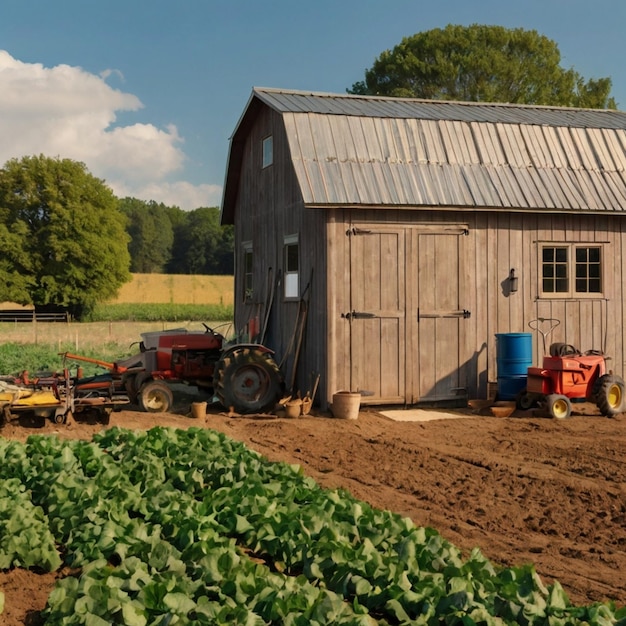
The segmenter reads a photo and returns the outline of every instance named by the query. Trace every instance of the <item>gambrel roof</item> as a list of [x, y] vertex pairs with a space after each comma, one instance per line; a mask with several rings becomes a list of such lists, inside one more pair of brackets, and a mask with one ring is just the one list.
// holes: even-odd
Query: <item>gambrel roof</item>
[[263, 105], [282, 115], [293, 165], [306, 207], [354, 206], [404, 208], [427, 207], [465, 209], [559, 212], [626, 212], [626, 112], [554, 107], [387, 98], [255, 88], [231, 139], [222, 210], [225, 217], [233, 214], [245, 133]]

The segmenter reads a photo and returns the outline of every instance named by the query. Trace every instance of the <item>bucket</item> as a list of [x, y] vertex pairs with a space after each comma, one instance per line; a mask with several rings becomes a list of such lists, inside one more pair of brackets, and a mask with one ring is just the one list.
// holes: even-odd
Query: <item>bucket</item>
[[333, 399], [331, 407], [331, 412], [335, 418], [346, 419], [357, 419], [360, 408], [361, 394], [358, 392], [340, 391], [332, 395]]
[[532, 333], [498, 333], [496, 337], [496, 355], [498, 382], [497, 398], [504, 400], [512, 400], [516, 398], [517, 394], [525, 388], [527, 383], [527, 372], [532, 363]]
[[191, 404], [191, 414], [193, 418], [198, 419], [206, 417], [206, 412], [207, 402], [196, 402]]
[[286, 403], [285, 408], [285, 413], [286, 417], [291, 418], [297, 418], [301, 415], [302, 401], [298, 400], [296, 401], [290, 401]]

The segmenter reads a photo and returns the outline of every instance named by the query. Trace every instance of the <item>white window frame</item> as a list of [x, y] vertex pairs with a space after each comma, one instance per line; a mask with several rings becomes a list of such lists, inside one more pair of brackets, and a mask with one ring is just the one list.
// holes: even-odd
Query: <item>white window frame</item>
[[[283, 245], [283, 260], [284, 264], [283, 275], [283, 282], [284, 296], [285, 300], [294, 300], [300, 298], [300, 259], [299, 238], [298, 234], [284, 236]], [[292, 249], [296, 247], [295, 268], [293, 265], [294, 258]]]
[[262, 140], [262, 168], [266, 168], [273, 164], [273, 136], [269, 135]]
[[[604, 298], [606, 289], [604, 275], [605, 244], [594, 242], [562, 242], [544, 241], [538, 243], [538, 297], [544, 299], [571, 299]], [[595, 249], [599, 250], [599, 259], [595, 261], [577, 261], [577, 251]], [[546, 281], [560, 280], [567, 280], [567, 289], [560, 291], [545, 291]], [[564, 250], [561, 258], [546, 262], [544, 258], [544, 250], [549, 248]], [[580, 280], [586, 281], [588, 286], [590, 279], [599, 281], [599, 291], [578, 290]], [[544, 271], [549, 263], [553, 263], [553, 276], [545, 276]], [[598, 276], [590, 276], [589, 267], [599, 266]], [[587, 267], [582, 276], [577, 276], [578, 270], [582, 270]], [[565, 276], [556, 276], [564, 270]]]

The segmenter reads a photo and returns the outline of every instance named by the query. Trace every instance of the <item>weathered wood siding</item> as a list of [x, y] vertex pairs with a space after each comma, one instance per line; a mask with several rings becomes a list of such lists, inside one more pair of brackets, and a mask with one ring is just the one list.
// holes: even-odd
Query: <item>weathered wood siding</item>
[[[302, 340], [294, 390], [304, 393], [309, 389], [312, 372], [323, 373], [325, 353], [326, 304], [324, 299], [326, 282], [324, 220], [323, 212], [304, 209], [301, 194], [293, 173], [293, 167], [283, 125], [279, 115], [264, 107], [247, 136], [235, 212], [235, 323], [237, 331], [244, 334], [249, 321], [256, 319], [262, 325], [269, 303], [273, 282], [275, 291], [269, 321], [265, 344], [274, 350], [289, 383], [292, 378], [298, 339], [297, 333], [298, 317], [303, 315], [307, 305], [305, 333]], [[307, 304], [283, 298], [283, 283], [279, 278], [284, 272], [283, 244], [285, 236], [299, 235], [299, 273], [300, 290]], [[254, 292], [251, 302], [246, 302], [244, 296], [243, 247], [244, 242], [252, 243], [254, 266]], [[262, 140], [270, 134], [273, 138], [273, 165], [262, 169]]]
[[[620, 112], [468, 103], [448, 103], [257, 89], [233, 136], [221, 218], [236, 228], [236, 327], [243, 331], [250, 320], [263, 320], [269, 304], [270, 286], [284, 269], [283, 248], [285, 236], [299, 235], [301, 300], [285, 300], [279, 283], [271, 311], [266, 343], [275, 350], [290, 383], [294, 367], [298, 317], [308, 305], [295, 389], [308, 390], [311, 372], [321, 373], [319, 398], [325, 407], [336, 390], [372, 387], [374, 401], [412, 402], [462, 392], [482, 398], [497, 381], [496, 333], [532, 332], [534, 363], [542, 361], [543, 337], [528, 327], [531, 319], [554, 318], [561, 322], [546, 342], [566, 342], [583, 350], [600, 349], [611, 356], [610, 367], [623, 376], [626, 352], [623, 328], [626, 315], [622, 278], [626, 269], [625, 203], [626, 115]], [[602, 243], [603, 297], [540, 298], [539, 242]], [[243, 244], [252, 244], [254, 259], [253, 301], [244, 302]], [[273, 135], [274, 164], [262, 169], [262, 139]], [[511, 267], [517, 271], [519, 291], [509, 294], [506, 287]]]
[[[557, 318], [561, 323], [546, 340], [546, 346], [556, 341], [572, 344], [583, 350], [596, 349], [605, 351], [611, 358], [608, 366], [623, 376], [626, 357], [622, 331], [625, 317], [622, 278], [625, 269], [624, 248], [626, 241], [624, 221], [621, 217], [581, 215], [573, 216], [526, 213], [404, 210], [382, 210], [344, 209], [331, 212], [327, 230], [329, 242], [328, 254], [329, 280], [327, 285], [329, 326], [328, 379], [328, 401], [336, 390], [349, 388], [352, 383], [347, 365], [350, 359], [361, 359], [366, 367], [372, 360], [373, 346], [363, 342], [361, 353], [350, 352], [350, 327], [342, 313], [350, 310], [350, 277], [342, 270], [350, 266], [349, 239], [344, 233], [355, 223], [398, 225], [412, 232], [418, 225], [430, 223], [465, 224], [470, 228], [462, 246], [463, 254], [457, 275], [450, 275], [450, 281], [459, 281], [459, 299], [471, 312], [471, 317], [462, 323], [463, 332], [459, 339], [459, 357], [469, 397], [486, 397], [488, 384], [497, 382], [495, 333], [530, 332], [533, 336], [533, 361], [540, 362], [543, 355], [543, 337], [528, 326], [531, 320], [539, 318]], [[603, 293], [601, 298], [539, 298], [539, 242], [568, 242], [602, 243], [603, 248]], [[411, 366], [412, 333], [417, 333], [414, 312], [416, 305], [410, 277], [420, 270], [409, 252], [405, 271], [407, 278], [406, 304], [407, 360], [407, 397], [410, 402], [419, 383], [415, 378], [426, 374]], [[515, 268], [520, 281], [517, 293], [507, 294], [506, 281], [511, 268]], [[433, 282], [431, 290], [442, 290], [444, 285]]]

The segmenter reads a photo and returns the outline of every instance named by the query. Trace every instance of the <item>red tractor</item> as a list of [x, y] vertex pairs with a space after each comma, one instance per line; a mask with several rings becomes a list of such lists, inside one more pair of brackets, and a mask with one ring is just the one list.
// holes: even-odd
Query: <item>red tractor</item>
[[596, 404], [601, 413], [608, 417], [613, 417], [624, 410], [625, 384], [622, 378], [607, 371], [605, 355], [601, 352], [593, 350], [582, 353], [572, 346], [564, 343], [553, 343], [550, 347], [548, 356], [544, 356], [542, 367], [529, 367], [527, 375], [527, 388], [517, 396], [517, 407], [526, 410], [537, 404], [543, 405], [553, 418], [568, 418], [572, 410], [571, 400], [585, 400]]
[[65, 355], [71, 358], [94, 362], [109, 368], [111, 381], [110, 385], [103, 385], [100, 380], [76, 380], [76, 395], [98, 394], [98, 385], [103, 393], [125, 394], [131, 402], [139, 404], [142, 410], [150, 412], [167, 412], [173, 404], [173, 383], [181, 383], [195, 386], [214, 394], [222, 405], [242, 414], [257, 413], [273, 409], [283, 392], [283, 378], [269, 348], [258, 344], [237, 344], [226, 347], [224, 336], [205, 325], [206, 331], [191, 331], [180, 329], [143, 333], [139, 354], [112, 363], [108, 363], [72, 355]]

